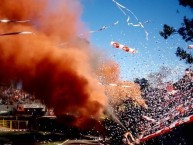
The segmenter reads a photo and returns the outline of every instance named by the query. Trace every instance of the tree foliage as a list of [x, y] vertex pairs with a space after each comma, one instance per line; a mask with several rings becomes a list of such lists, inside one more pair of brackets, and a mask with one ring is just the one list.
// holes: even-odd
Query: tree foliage
[[181, 35], [183, 39], [187, 42], [193, 42], [193, 19], [191, 19], [191, 20], [185, 17], [184, 18], [184, 22], [183, 22], [181, 27], [177, 30], [170, 26], [166, 24], [164, 24], [163, 29], [163, 31], [160, 31], [160, 35], [166, 39], [173, 34], [177, 34]]
[[178, 32], [186, 42], [190, 41], [193, 42], [193, 19], [190, 20], [185, 17], [184, 18], [184, 23], [182, 23], [182, 27], [178, 29]]
[[[193, 19], [189, 19], [186, 17], [184, 17], [183, 22], [181, 25], [181, 27], [177, 29], [174, 29], [173, 27], [166, 24], [164, 24], [163, 29], [163, 30], [159, 32], [161, 36], [165, 39], [168, 39], [171, 35], [175, 34], [179, 34], [182, 38], [184, 41], [189, 42], [193, 42]], [[180, 58], [180, 60], [184, 60], [186, 63], [191, 64], [193, 63], [193, 56], [192, 54], [187, 52], [185, 49], [178, 47], [176, 51], [176, 56]], [[188, 6], [192, 9], [193, 9], [193, 0], [179, 0], [179, 4], [185, 7]]]
[[193, 0], [179, 0], [179, 4], [185, 7], [188, 6], [192, 8], [193, 8]]
[[169, 25], [164, 24], [163, 29], [163, 31], [160, 31], [160, 35], [166, 39], [175, 32], [177, 31], [172, 27], [168, 26]]
[[133, 81], [136, 83], [140, 85], [141, 90], [142, 90], [149, 87], [149, 83], [147, 79], [143, 78], [141, 79], [137, 78]]
[[192, 64], [193, 62], [193, 58], [192, 54], [187, 53], [185, 50], [179, 47], [178, 47], [176, 51], [176, 55], [178, 58], [179, 56], [181, 60], [186, 60], [184, 61], [188, 64]]

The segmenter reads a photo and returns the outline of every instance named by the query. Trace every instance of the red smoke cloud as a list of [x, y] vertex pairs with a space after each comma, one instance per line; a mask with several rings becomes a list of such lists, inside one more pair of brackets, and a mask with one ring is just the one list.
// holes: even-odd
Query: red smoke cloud
[[[88, 118], [93, 117], [91, 118], [99, 119], [107, 102], [107, 99], [104, 93], [103, 87], [99, 85], [97, 80], [91, 69], [89, 62], [89, 53], [85, 44], [83, 49], [81, 45], [80, 47], [79, 39], [75, 39], [79, 31], [85, 29], [83, 24], [80, 19], [81, 9], [79, 2], [75, 0], [56, 1], [40, 0], [0, 0], [0, 19], [23, 20], [31, 20], [30, 22], [25, 24], [14, 23], [5, 24], [7, 23], [0, 23], [0, 33], [14, 32], [19, 31], [30, 31], [34, 33], [29, 35], [12, 35], [0, 37], [0, 81], [11, 80], [9, 79], [18, 80], [22, 80], [24, 90], [33, 93], [49, 107], [53, 107], [56, 115], [62, 115], [68, 113], [75, 115], [77, 119], [81, 118], [84, 122]], [[59, 42], [74, 43], [64, 48], [56, 48]], [[78, 124], [81, 124], [79, 119]]]
[[105, 60], [104, 62], [100, 64], [97, 70], [97, 75], [101, 77], [100, 78], [102, 83], [108, 83], [106, 84], [112, 83], [116, 83], [121, 80], [119, 80], [120, 78], [120, 70], [119, 66], [115, 61], [111, 60]]
[[[127, 98], [131, 98], [140, 105], [145, 107], [146, 105], [144, 100], [141, 96], [140, 86], [138, 84], [128, 81], [122, 81], [120, 78], [120, 68], [118, 64], [112, 60], [106, 60], [99, 68], [97, 71], [97, 73], [100, 77], [102, 83], [105, 84], [105, 92], [109, 98], [109, 103], [110, 101], [111, 105], [115, 105], [120, 103], [123, 101], [129, 99]], [[108, 84], [115, 84], [118, 86], [112, 86]], [[128, 87], [123, 87], [126, 86]]]

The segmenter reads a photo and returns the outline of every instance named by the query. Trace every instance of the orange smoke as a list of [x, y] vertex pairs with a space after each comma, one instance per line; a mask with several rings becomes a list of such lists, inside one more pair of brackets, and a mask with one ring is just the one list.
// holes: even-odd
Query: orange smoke
[[[140, 86], [138, 84], [128, 81], [124, 81], [120, 80], [120, 75], [119, 77], [120, 71], [120, 69], [118, 64], [111, 60], [109, 61], [105, 61], [105, 63], [98, 69], [97, 73], [100, 77], [101, 78], [101, 82], [105, 85], [105, 92], [106, 94], [109, 98], [109, 102], [113, 105], [118, 104], [127, 99], [130, 98], [132, 99], [140, 105], [145, 107], [146, 106], [145, 102], [141, 96]], [[109, 84], [115, 84], [118, 86], [111, 85]]]
[[[23, 84], [23, 89], [27, 91], [35, 94], [37, 98], [38, 98], [49, 107], [53, 107], [55, 115], [62, 115], [68, 113], [73, 114], [77, 119], [80, 118], [84, 121], [82, 118], [87, 118], [91, 117], [99, 120], [107, 101], [102, 86], [99, 85], [97, 80], [91, 69], [89, 62], [88, 48], [84, 49], [77, 47], [80, 43], [79, 39], [75, 39], [79, 30], [81, 29], [85, 29], [83, 24], [80, 20], [81, 7], [78, 1], [67, 0], [63, 1], [33, 0], [1, 0], [0, 11], [0, 19], [27, 20], [25, 19], [31, 20], [30, 23], [22, 24], [17, 23], [13, 24], [0, 23], [0, 33], [3, 33], [19, 31], [30, 31], [35, 34], [29, 35], [12, 35], [0, 37], [0, 81], [12, 79], [15, 80], [22, 80]], [[74, 43], [64, 48], [57, 48], [57, 44], [61, 42], [69, 42]]]
[[129, 98], [133, 99], [133, 101], [137, 102], [139, 105], [144, 106], [145, 106], [145, 102], [141, 96], [140, 86], [137, 84], [132, 82], [126, 81], [122, 82], [118, 82], [117, 85], [117, 86], [106, 85], [105, 87], [105, 91], [108, 96], [109, 96], [109, 100], [111, 104], [118, 104], [128, 99]]
[[120, 76], [119, 76], [120, 74], [120, 70], [119, 65], [112, 60], [108, 60], [106, 61], [100, 65], [100, 66], [97, 71], [97, 73], [99, 77], [101, 82], [104, 83], [115, 83], [119, 81]]

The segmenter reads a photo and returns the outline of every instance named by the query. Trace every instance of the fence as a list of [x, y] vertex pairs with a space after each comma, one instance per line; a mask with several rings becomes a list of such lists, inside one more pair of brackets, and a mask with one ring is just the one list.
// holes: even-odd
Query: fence
[[28, 120], [7, 120], [4, 119], [0, 120], [0, 131], [2, 127], [4, 130], [6, 128], [8, 130], [24, 130], [28, 129]]

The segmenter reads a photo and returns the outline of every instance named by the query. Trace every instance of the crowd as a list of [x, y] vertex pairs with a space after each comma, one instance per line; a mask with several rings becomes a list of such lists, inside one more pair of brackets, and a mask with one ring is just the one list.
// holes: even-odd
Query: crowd
[[22, 103], [27, 103], [34, 100], [34, 97], [31, 95], [19, 89], [11, 88], [11, 87], [9, 88], [5, 86], [0, 86], [0, 104], [3, 105], [7, 105], [20, 104], [18, 103], [24, 104]]
[[[187, 69], [184, 76], [175, 83], [168, 82], [165, 88], [154, 88], [150, 86], [144, 87], [146, 88], [141, 89], [141, 94], [147, 104], [148, 108], [143, 107], [135, 104], [131, 98], [118, 105], [115, 109], [115, 113], [118, 117], [123, 125], [127, 128], [125, 130], [122, 126], [118, 126], [114, 121], [104, 120], [105, 128], [106, 126], [107, 134], [111, 137], [112, 141], [117, 143], [115, 144], [119, 144], [118, 140], [120, 141], [125, 133], [125, 132], [129, 132], [132, 136], [131, 143], [135, 138], [139, 142], [141, 137], [142, 138], [162, 129], [165, 127], [169, 127], [172, 123], [177, 121], [183, 118], [188, 116], [193, 115], [193, 70]], [[8, 88], [4, 86], [0, 86], [0, 105], [28, 104], [32, 104], [37, 101], [34, 96], [30, 94], [23, 91], [22, 89]]]
[[34, 95], [26, 92], [21, 89], [17, 89], [13, 87], [8, 87], [4, 85], [1, 85], [0, 88], [0, 106], [1, 110], [4, 109], [4, 111], [13, 111], [15, 110], [20, 111], [24, 111], [24, 108], [42, 108], [43, 106], [39, 99], [37, 100]]
[[[144, 94], [144, 99], [146, 100], [149, 107], [147, 110], [142, 111], [143, 115], [151, 118], [155, 120], [150, 122], [147, 118], [146, 121], [148, 123], [144, 123], [144, 131], [146, 127], [146, 135], [154, 132], [161, 129], [161, 128], [169, 126], [171, 123], [175, 121], [193, 114], [193, 105], [192, 107], [193, 99], [193, 80], [192, 75], [193, 75], [192, 71], [187, 70], [185, 75], [179, 80], [175, 83], [171, 85], [169, 89], [166, 86], [166, 89], [151, 89], [151, 91], [147, 91], [145, 96]], [[152, 128], [148, 130], [147, 128]]]
[[[145, 100], [149, 108], [144, 108], [141, 106], [137, 105], [130, 99], [121, 104], [117, 106], [116, 111], [117, 116], [119, 117], [121, 122], [123, 123], [127, 130], [123, 128], [119, 127], [111, 127], [115, 124], [111, 123], [106, 125], [110, 131], [108, 132], [113, 132], [114, 138], [113, 139], [115, 143], [118, 140], [120, 140], [124, 133], [128, 131], [133, 135], [133, 138], [138, 139], [152, 134], [164, 128], [171, 127], [171, 124], [175, 122], [182, 121], [183, 118], [193, 115], [193, 70], [187, 69], [183, 77], [174, 83], [168, 82], [165, 88], [155, 88], [148, 86], [142, 89], [142, 96]], [[128, 142], [124, 144], [129, 144]]]

